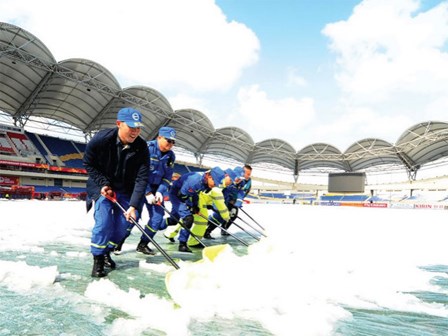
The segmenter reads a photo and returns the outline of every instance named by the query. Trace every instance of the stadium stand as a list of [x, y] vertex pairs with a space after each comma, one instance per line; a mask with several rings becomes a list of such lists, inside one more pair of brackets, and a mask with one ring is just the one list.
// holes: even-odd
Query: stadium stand
[[1, 154], [12, 155], [17, 155], [17, 153], [15, 151], [6, 134], [0, 134], [0, 152]]
[[38, 151], [34, 145], [24, 133], [18, 133], [9, 131], [8, 130], [7, 135], [14, 145], [18, 151], [19, 154], [23, 156], [37, 155]]
[[[88, 177], [81, 161], [85, 150], [86, 144], [56, 137], [28, 132], [15, 132], [9, 131], [0, 133], [0, 198], [7, 197], [13, 199], [27, 198], [44, 199], [53, 199], [74, 198], [83, 199], [85, 195], [85, 183]], [[174, 171], [178, 173], [183, 174], [194, 171], [205, 171], [207, 168], [188, 165], [176, 162]], [[72, 180], [75, 176], [79, 177], [76, 181]], [[9, 160], [1, 160], [2, 156]], [[34, 175], [39, 177], [32, 177], [25, 175]]]
[[[44, 148], [46, 149], [47, 154], [45, 156], [49, 162], [59, 163], [59, 165], [70, 167], [74, 167], [83, 168], [82, 159], [83, 153], [81, 152], [74, 146], [72, 141], [65, 140], [57, 138], [44, 135], [36, 135], [36, 138], [40, 139]], [[57, 157], [59, 160], [50, 159], [53, 157]]]
[[47, 158], [46, 156], [48, 155], [47, 151], [43, 145], [39, 140], [37, 136], [39, 135], [29, 132], [25, 131], [25, 134], [37, 150], [41, 157], [44, 158], [45, 162], [49, 164], [50, 163]]

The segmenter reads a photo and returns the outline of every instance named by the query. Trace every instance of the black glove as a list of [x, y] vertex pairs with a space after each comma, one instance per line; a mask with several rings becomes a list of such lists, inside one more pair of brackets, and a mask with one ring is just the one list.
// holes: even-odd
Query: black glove
[[200, 210], [198, 206], [192, 205], [194, 206], [190, 206], [189, 209], [193, 214], [198, 214]]
[[187, 195], [185, 195], [179, 192], [177, 196], [178, 196], [179, 199], [183, 202], [184, 202], [190, 197]]

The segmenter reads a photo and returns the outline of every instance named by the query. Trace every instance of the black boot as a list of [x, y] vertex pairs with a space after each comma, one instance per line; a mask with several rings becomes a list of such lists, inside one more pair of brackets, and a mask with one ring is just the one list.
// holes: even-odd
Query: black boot
[[222, 224], [222, 228], [226, 229], [225, 230], [221, 229], [221, 236], [229, 236], [229, 233], [227, 232], [230, 225], [228, 221], [227, 223]]
[[215, 239], [215, 238], [211, 236], [211, 231], [213, 230], [211, 230], [208, 228], [207, 228], [205, 233], [204, 236], [205, 239]]
[[116, 264], [112, 259], [110, 255], [110, 252], [107, 252], [104, 256], [104, 265], [105, 267], [109, 267], [110, 269], [114, 269], [116, 268]]
[[116, 255], [120, 255], [122, 250], [122, 247], [124, 243], [125, 239], [124, 239], [114, 248], [113, 253]]
[[195, 249], [204, 249], [205, 247], [205, 246], [199, 243], [200, 244], [193, 245], [188, 246]]
[[175, 241], [175, 239], [171, 237], [168, 237], [164, 234], [163, 234], [165, 238], [169, 240], [169, 241], [174, 243]]
[[185, 252], [192, 253], [192, 252], [189, 248], [185, 242], [180, 242], [179, 245], [179, 249], [177, 249], [181, 252]]
[[147, 255], [155, 255], [156, 253], [148, 247], [148, 242], [146, 242], [142, 240], [141, 239], [136, 249], [137, 253], [141, 253]]
[[97, 255], [99, 256], [94, 256], [94, 262], [91, 276], [94, 277], [103, 277], [107, 275], [104, 270], [105, 260], [104, 255]]

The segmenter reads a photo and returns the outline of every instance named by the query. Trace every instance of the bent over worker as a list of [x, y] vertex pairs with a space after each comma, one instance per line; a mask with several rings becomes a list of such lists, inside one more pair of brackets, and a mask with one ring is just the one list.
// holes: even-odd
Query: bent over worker
[[187, 245], [190, 235], [190, 231], [194, 222], [193, 215], [199, 213], [199, 196], [201, 192], [209, 192], [217, 185], [222, 183], [225, 176], [223, 170], [219, 166], [205, 172], [193, 172], [182, 175], [178, 180], [174, 181], [169, 192], [169, 197], [172, 204], [171, 215], [169, 221], [174, 222], [180, 221], [179, 226], [169, 235], [164, 234], [168, 238], [173, 238], [179, 231], [179, 251], [184, 252], [192, 252]]

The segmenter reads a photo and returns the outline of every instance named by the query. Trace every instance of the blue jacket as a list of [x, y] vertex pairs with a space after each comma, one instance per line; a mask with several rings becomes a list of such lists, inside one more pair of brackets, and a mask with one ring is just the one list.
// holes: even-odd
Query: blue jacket
[[173, 151], [169, 150], [168, 152], [162, 153], [159, 148], [157, 138], [156, 140], [148, 141], [147, 144], [149, 152], [149, 169], [148, 186], [146, 192], [150, 192], [154, 194], [159, 191], [162, 195], [166, 194], [170, 186], [173, 173], [174, 163], [175, 159], [175, 155]]
[[170, 190], [170, 195], [179, 198], [181, 202], [185, 203], [188, 207], [197, 207], [199, 198], [199, 192], [204, 191], [209, 191], [210, 189], [206, 183], [204, 174], [199, 172], [190, 172], [181, 176], [178, 180], [174, 181]]
[[91, 207], [92, 201], [98, 199], [100, 195], [101, 188], [107, 185], [111, 187], [113, 191], [126, 195], [130, 198], [130, 205], [138, 209], [141, 207], [148, 180], [149, 162], [149, 153], [146, 141], [139, 137], [129, 145], [129, 149], [125, 150], [125, 154], [122, 168], [119, 172], [118, 151], [118, 128], [109, 128], [111, 129], [100, 130], [90, 141], [87, 145], [84, 153], [83, 162], [89, 176], [87, 183], [87, 211]]
[[[226, 172], [232, 179], [233, 182], [230, 185], [223, 189], [223, 194], [225, 199], [225, 203], [228, 205], [230, 204], [236, 207], [241, 207], [243, 200], [251, 190], [251, 177], [247, 180], [243, 179], [244, 171], [241, 167], [236, 167], [232, 172], [232, 169], [227, 169]], [[241, 181], [239, 183], [235, 183], [234, 181], [236, 177], [240, 177]]]
[[251, 189], [251, 178], [247, 179], [249, 180], [243, 180], [239, 183], [236, 186], [238, 190], [237, 196], [237, 200], [235, 204], [236, 207], [241, 207], [243, 202], [243, 200], [249, 193]]

